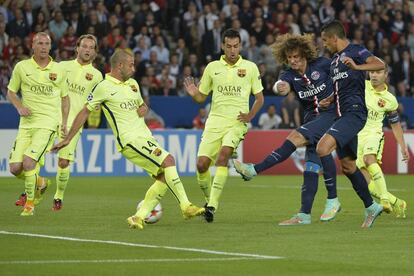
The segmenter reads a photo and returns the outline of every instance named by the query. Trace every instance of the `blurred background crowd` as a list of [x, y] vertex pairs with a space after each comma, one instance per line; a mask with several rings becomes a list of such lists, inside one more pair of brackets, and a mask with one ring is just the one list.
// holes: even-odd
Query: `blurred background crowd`
[[[94, 63], [97, 68], [104, 73], [108, 71], [109, 58], [117, 48], [129, 49], [134, 53], [136, 68], [135, 78], [139, 83], [143, 96], [149, 99], [151, 95], [187, 97], [183, 87], [183, 79], [190, 75], [199, 79], [207, 63], [220, 57], [221, 32], [230, 27], [239, 30], [242, 40], [242, 56], [257, 64], [261, 73], [265, 96], [274, 96], [271, 88], [283, 67], [273, 59], [271, 47], [277, 36], [288, 32], [297, 34], [308, 33], [315, 34], [315, 41], [319, 47], [320, 55], [330, 56], [322, 47], [320, 36], [320, 26], [336, 17], [344, 24], [351, 42], [365, 45], [372, 53], [385, 60], [390, 69], [389, 90], [398, 97], [412, 97], [414, 93], [412, 82], [414, 81], [414, 1], [388, 0], [346, 0], [342, 1], [320, 0], [227, 0], [223, 1], [193, 0], [143, 0], [107, 0], [103, 1], [83, 0], [0, 0], [0, 99], [4, 101], [11, 72], [15, 63], [30, 56], [31, 42], [34, 32], [45, 31], [51, 34], [53, 42], [51, 55], [56, 61], [73, 59], [76, 40], [82, 34], [88, 33], [96, 35], [99, 41], [99, 53]], [[266, 106], [266, 113], [276, 123], [270, 128], [295, 127], [300, 121], [300, 109], [295, 99], [287, 97], [283, 101], [280, 110], [270, 105]], [[202, 125], [204, 111], [200, 111], [193, 121], [194, 127]], [[257, 127], [269, 126], [257, 123]], [[273, 112], [279, 118], [273, 119]], [[201, 116], [201, 120], [197, 121], [197, 116]]]

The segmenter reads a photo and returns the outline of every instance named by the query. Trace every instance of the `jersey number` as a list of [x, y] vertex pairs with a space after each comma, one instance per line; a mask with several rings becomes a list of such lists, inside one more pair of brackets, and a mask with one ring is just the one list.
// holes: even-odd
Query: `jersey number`
[[142, 149], [146, 150], [150, 154], [152, 153], [153, 149], [150, 149], [158, 146], [150, 141], [147, 141], [147, 143], [149, 147], [145, 146], [142, 146]]

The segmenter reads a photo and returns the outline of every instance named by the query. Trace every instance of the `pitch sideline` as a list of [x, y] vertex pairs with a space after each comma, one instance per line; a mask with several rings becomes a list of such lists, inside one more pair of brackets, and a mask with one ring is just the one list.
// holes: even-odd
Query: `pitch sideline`
[[126, 246], [146, 248], [163, 249], [179, 251], [194, 252], [209, 254], [218, 255], [228, 256], [241, 257], [252, 259], [282, 259], [285, 257], [279, 256], [274, 256], [255, 254], [242, 253], [232, 252], [228, 252], [212, 250], [205, 249], [191, 248], [182, 247], [166, 246], [145, 244], [124, 242], [120, 241], [104, 240], [98, 240], [77, 238], [60, 236], [56, 236], [39, 234], [28, 233], [12, 232], [0, 230], [0, 234], [5, 235], [25, 236], [32, 237], [53, 239], [60, 240], [80, 242], [93, 243], [109, 244]]

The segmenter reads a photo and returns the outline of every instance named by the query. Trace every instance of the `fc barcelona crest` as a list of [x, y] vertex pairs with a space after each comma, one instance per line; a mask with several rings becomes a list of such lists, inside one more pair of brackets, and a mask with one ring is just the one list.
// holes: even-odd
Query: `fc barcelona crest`
[[246, 76], [246, 69], [238, 69], [238, 72], [237, 73], [240, 78], [241, 76], [241, 78]]
[[379, 99], [377, 103], [379, 107], [383, 108], [386, 104], [386, 103], [383, 99]]
[[89, 73], [86, 73], [85, 78], [89, 81], [91, 81], [93, 79], [93, 75]]
[[160, 156], [162, 153], [161, 149], [157, 148], [154, 150], [153, 149], [153, 154], [156, 156]]
[[57, 77], [57, 74], [55, 73], [49, 73], [49, 79], [53, 81], [56, 81]]
[[138, 92], [138, 88], [134, 85], [132, 85], [130, 86], [133, 92]]

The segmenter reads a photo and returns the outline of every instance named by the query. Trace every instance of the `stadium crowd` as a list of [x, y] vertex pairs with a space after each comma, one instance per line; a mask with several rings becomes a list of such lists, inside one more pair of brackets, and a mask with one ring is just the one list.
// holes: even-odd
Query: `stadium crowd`
[[354, 43], [363, 44], [373, 53], [384, 60], [390, 67], [389, 90], [397, 96], [413, 97], [414, 65], [414, 1], [346, 0], [342, 1], [290, 0], [228, 0], [224, 1], [182, 0], [173, 1], [165, 0], [144, 1], [134, 0], [108, 0], [104, 1], [84, 0], [0, 0], [0, 99], [5, 97], [12, 68], [18, 61], [30, 57], [31, 39], [36, 32], [43, 31], [49, 32], [53, 42], [51, 54], [56, 61], [72, 59], [75, 55], [74, 51], [76, 40], [80, 35], [88, 33], [96, 35], [99, 41], [99, 53], [95, 60], [95, 66], [103, 73], [109, 70], [109, 58], [117, 48], [129, 49], [134, 53], [136, 68], [135, 79], [139, 82], [143, 96], [157, 95], [172, 96], [187, 96], [183, 86], [184, 78], [191, 75], [199, 79], [208, 61], [218, 58], [221, 52], [221, 32], [230, 27], [238, 30], [241, 34], [244, 57], [258, 64], [264, 88], [264, 95], [273, 95], [272, 87], [282, 68], [273, 58], [271, 46], [277, 36], [289, 32], [297, 34], [304, 33], [315, 33], [315, 38], [320, 50], [320, 55], [330, 55], [323, 49], [320, 37], [320, 26], [336, 17], [345, 25], [349, 37]]

